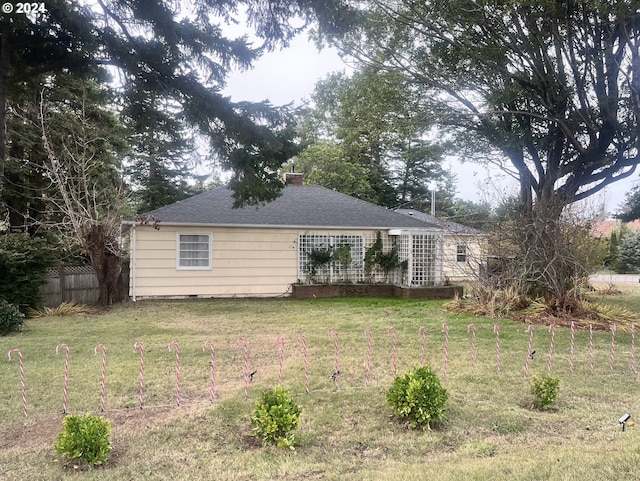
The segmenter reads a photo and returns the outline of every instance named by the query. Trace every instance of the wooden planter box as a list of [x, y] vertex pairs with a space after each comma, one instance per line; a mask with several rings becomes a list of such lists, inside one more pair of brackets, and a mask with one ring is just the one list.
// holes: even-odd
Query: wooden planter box
[[420, 287], [412, 288], [383, 284], [341, 284], [319, 285], [309, 285], [293, 284], [291, 297], [296, 299], [319, 298], [342, 297], [396, 297], [410, 299], [453, 299], [456, 295], [462, 298], [463, 292], [462, 286], [454, 286]]

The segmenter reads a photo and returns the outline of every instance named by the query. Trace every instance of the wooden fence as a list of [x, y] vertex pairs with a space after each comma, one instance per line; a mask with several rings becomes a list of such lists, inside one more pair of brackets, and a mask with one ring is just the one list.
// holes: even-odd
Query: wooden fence
[[[47, 279], [42, 288], [42, 293], [45, 305], [48, 307], [55, 307], [64, 302], [74, 302], [80, 304], [92, 305], [98, 302], [100, 292], [97, 277], [94, 270], [91, 266], [61, 265], [60, 267], [47, 270]], [[122, 298], [125, 300], [128, 294], [129, 272], [127, 264], [123, 264], [122, 279]]]

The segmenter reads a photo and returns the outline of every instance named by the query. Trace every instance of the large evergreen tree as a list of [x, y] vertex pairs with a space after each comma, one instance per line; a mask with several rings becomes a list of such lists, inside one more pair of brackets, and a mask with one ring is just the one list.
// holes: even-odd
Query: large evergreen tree
[[[180, 106], [183, 121], [197, 128], [205, 135], [224, 166], [233, 169], [233, 182], [237, 204], [273, 199], [278, 194], [281, 183], [275, 172], [280, 165], [295, 152], [292, 129], [288, 125], [287, 112], [276, 110], [267, 104], [234, 103], [220, 93], [229, 69], [235, 66], [248, 67], [263, 51], [283, 45], [304, 28], [299, 24], [317, 23], [321, 34], [330, 34], [343, 27], [350, 17], [341, 0], [282, 0], [278, 1], [248, 0], [203, 1], [185, 4], [168, 0], [99, 0], [95, 2], [76, 2], [69, 0], [49, 0], [45, 12], [32, 15], [0, 14], [0, 190], [4, 187], [7, 164], [6, 114], [8, 101], [23, 84], [46, 74], [69, 72], [79, 76], [96, 67], [108, 66], [116, 72], [123, 100], [142, 101], [141, 95], [158, 95]], [[252, 46], [247, 37], [229, 38], [223, 31], [224, 23], [233, 22], [241, 10], [263, 44]], [[5, 211], [4, 194], [0, 191], [0, 210]], [[150, 102], [149, 107], [155, 109], [164, 104]]]
[[616, 217], [624, 222], [630, 222], [637, 219], [640, 219], [640, 188], [636, 187], [627, 193], [627, 194], [623, 203], [620, 207], [619, 211], [616, 215]]

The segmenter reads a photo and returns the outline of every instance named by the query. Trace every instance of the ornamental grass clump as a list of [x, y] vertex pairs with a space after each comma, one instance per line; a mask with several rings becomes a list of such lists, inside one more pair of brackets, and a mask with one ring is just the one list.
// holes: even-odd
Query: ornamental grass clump
[[276, 387], [275, 389], [262, 392], [261, 399], [257, 401], [250, 421], [253, 428], [252, 434], [262, 439], [263, 446], [274, 445], [280, 448], [284, 448], [295, 449], [295, 444], [296, 440], [294, 431], [298, 428], [301, 408], [287, 392], [283, 387]]
[[386, 395], [387, 402], [398, 416], [408, 421], [413, 428], [430, 429], [432, 423], [438, 423], [444, 419], [445, 411], [444, 407], [448, 397], [446, 389], [442, 387], [437, 375], [427, 366], [408, 371], [404, 376], [396, 378]]
[[91, 466], [96, 466], [104, 463], [112, 449], [112, 446], [110, 442], [111, 422], [98, 416], [87, 414], [83, 416], [79, 415], [69, 415], [64, 418], [63, 425], [63, 429], [60, 433], [57, 441], [54, 445], [57, 453], [65, 456], [71, 460], [84, 460]]

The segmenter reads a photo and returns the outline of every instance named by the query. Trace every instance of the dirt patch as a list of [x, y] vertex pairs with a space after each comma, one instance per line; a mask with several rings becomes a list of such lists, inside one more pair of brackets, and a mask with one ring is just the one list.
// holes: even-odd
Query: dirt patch
[[[20, 421], [16, 421], [4, 424], [0, 429], [0, 449], [26, 448], [35, 449], [44, 445], [52, 445], [57, 439], [58, 434], [62, 430], [64, 414], [60, 413], [30, 417]], [[101, 416], [111, 421], [113, 431], [131, 431], [144, 430], [169, 423], [176, 419], [186, 416], [203, 408], [202, 406], [184, 407], [153, 407], [141, 409], [133, 408], [125, 410], [109, 411], [102, 413]]]

